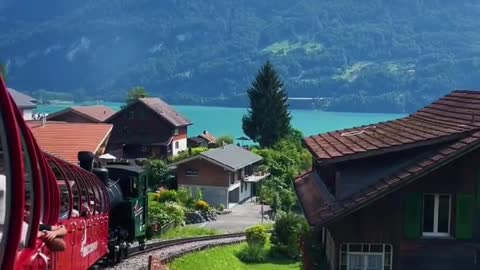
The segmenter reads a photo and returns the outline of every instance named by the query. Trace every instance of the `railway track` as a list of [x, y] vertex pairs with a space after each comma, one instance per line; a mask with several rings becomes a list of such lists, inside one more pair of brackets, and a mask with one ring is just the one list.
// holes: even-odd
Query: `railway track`
[[130, 270], [143, 269], [147, 269], [148, 263], [148, 257], [152, 255], [158, 257], [163, 263], [167, 263], [172, 260], [188, 253], [211, 247], [237, 243], [245, 241], [245, 233], [235, 233], [209, 236], [195, 237], [162, 241], [147, 244], [146, 249], [142, 250], [138, 247], [131, 248], [127, 259], [115, 266], [106, 269], [126, 269]]

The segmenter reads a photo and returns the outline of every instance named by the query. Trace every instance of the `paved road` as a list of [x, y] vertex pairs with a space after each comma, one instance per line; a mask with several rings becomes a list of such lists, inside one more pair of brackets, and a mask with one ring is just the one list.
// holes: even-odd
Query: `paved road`
[[[249, 227], [258, 224], [262, 223], [261, 212], [261, 205], [250, 202], [250, 199], [245, 202], [237, 205], [231, 208], [232, 213], [217, 216], [217, 221], [209, 222], [201, 224], [195, 224], [192, 226], [197, 226], [215, 229], [219, 230], [226, 233], [242, 232]], [[270, 210], [268, 206], [264, 206], [264, 211]], [[271, 220], [264, 220], [263, 223], [271, 223]]]

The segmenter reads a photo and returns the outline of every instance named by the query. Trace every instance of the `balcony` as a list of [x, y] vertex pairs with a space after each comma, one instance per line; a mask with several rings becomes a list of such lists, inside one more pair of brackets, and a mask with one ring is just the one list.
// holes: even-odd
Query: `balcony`
[[270, 173], [266, 172], [256, 172], [252, 174], [247, 176], [244, 176], [243, 181], [248, 182], [258, 182], [264, 179], [269, 176], [270, 176]]

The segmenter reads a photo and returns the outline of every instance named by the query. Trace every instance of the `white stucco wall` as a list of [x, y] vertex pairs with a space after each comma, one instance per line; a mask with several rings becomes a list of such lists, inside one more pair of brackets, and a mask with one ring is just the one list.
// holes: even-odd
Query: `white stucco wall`
[[[183, 139], [172, 141], [172, 152], [173, 156], [175, 156], [180, 152], [186, 150], [187, 150], [187, 139], [185, 138]], [[178, 142], [178, 149], [176, 146], [176, 142]]]
[[22, 109], [23, 116], [24, 120], [32, 120], [33, 118], [33, 110], [31, 109]]
[[240, 187], [240, 193], [239, 198], [240, 202], [241, 202], [246, 199], [250, 197], [251, 193], [251, 183], [246, 183], [246, 186], [244, 181], [240, 184], [243, 185], [243, 190], [242, 192], [242, 187]]

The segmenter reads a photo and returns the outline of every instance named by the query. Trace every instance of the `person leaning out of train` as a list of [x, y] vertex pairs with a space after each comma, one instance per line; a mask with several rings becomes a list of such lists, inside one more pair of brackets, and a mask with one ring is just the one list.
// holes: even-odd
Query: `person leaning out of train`
[[43, 239], [47, 247], [48, 248], [52, 251], [56, 252], [57, 251], [64, 251], [66, 247], [66, 242], [65, 244], [64, 236], [68, 233], [66, 229], [63, 225], [57, 225], [49, 226], [51, 225], [40, 224], [39, 231], [41, 231], [37, 236], [38, 238]]
[[[66, 228], [62, 225], [55, 226], [46, 225], [41, 223], [39, 227], [39, 231], [37, 233], [37, 238], [42, 239], [47, 247], [52, 251], [56, 252], [57, 251], [64, 251], [66, 247], [66, 244], [63, 238], [67, 233]], [[29, 211], [25, 210], [24, 213], [24, 220], [22, 225], [22, 229], [21, 246], [24, 247], [28, 230], [29, 225], [26, 221], [29, 215]]]

